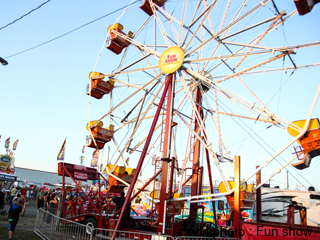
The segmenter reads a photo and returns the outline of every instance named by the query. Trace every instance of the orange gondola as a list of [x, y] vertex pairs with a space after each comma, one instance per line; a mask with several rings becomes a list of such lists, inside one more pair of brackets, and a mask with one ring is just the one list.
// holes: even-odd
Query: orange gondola
[[102, 80], [104, 79], [104, 75], [102, 73], [96, 72], [90, 72], [89, 76], [91, 87], [87, 86], [87, 95], [90, 95], [95, 98], [100, 99], [106, 94], [109, 94], [113, 89], [114, 85], [114, 81], [110, 79], [111, 80], [106, 81]]
[[[298, 154], [302, 152], [303, 153], [303, 157], [300, 162], [291, 165], [300, 170], [307, 168], [310, 166], [312, 158], [313, 158], [320, 155], [320, 132], [319, 125], [320, 127], [319, 119], [311, 119], [310, 123], [309, 124], [308, 129], [305, 134], [298, 139], [297, 142], [301, 145], [300, 150], [296, 151], [297, 155]], [[292, 125], [294, 125], [300, 127], [304, 127], [306, 120], [302, 120], [298, 121], [292, 122], [288, 129], [289, 134], [293, 136], [297, 136], [298, 132], [293, 129]]]
[[88, 144], [87, 147], [96, 148], [100, 149], [104, 148], [105, 143], [110, 142], [113, 137], [114, 131], [114, 127], [115, 126], [111, 125], [107, 128], [102, 128], [103, 124], [104, 123], [100, 122], [96, 125], [91, 128], [90, 127], [97, 121], [92, 121], [87, 124], [87, 130], [91, 131], [92, 135], [88, 135], [87, 140]]
[[123, 30], [123, 26], [121, 24], [117, 23], [112, 25], [108, 27], [108, 34], [109, 32], [110, 36], [107, 40], [107, 42], [108, 46], [106, 48], [118, 55], [119, 54], [121, 53], [124, 48], [128, 47], [131, 43], [128, 39], [133, 37], [133, 34], [130, 30], [127, 35], [121, 30]]
[[[140, 6], [141, 9], [150, 16], [154, 15], [153, 14], [153, 12], [151, 8], [150, 4], [148, 0], [145, 0], [143, 4], [143, 5]], [[167, 0], [152, 0], [152, 2], [160, 7], [164, 6], [164, 5]]]

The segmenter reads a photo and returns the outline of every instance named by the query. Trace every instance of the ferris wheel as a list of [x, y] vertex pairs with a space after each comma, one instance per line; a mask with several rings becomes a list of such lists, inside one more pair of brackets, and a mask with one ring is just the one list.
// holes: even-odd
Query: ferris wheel
[[[272, 95], [265, 93], [272, 89], [274, 74], [294, 71], [307, 68], [319, 67], [320, 63], [295, 64], [295, 58], [303, 49], [319, 48], [320, 42], [314, 39], [306, 43], [283, 44], [284, 34], [280, 29], [299, 13], [294, 9], [290, 12], [279, 9], [272, 0], [256, 1], [206, 1], [175, 1], [145, 0], [140, 7], [131, 2], [119, 19], [108, 27], [108, 33], [104, 50], [108, 67], [103, 67], [90, 73], [90, 82], [87, 93], [90, 97], [90, 121], [87, 126], [90, 133], [88, 140], [88, 147], [102, 149], [110, 145], [114, 151], [110, 156], [110, 160], [114, 165], [139, 166], [139, 172], [144, 173], [161, 167], [157, 159], [175, 158], [175, 174], [181, 178], [180, 183], [192, 178], [196, 162], [197, 168], [214, 165], [216, 169], [211, 168], [211, 174], [226, 183], [229, 176], [227, 172], [234, 169], [233, 159], [243, 147], [243, 152], [255, 153], [256, 149], [250, 142], [248, 149], [242, 146], [253, 135], [252, 126], [261, 125], [264, 129], [272, 127], [274, 131], [285, 132], [289, 126], [299, 133], [304, 127], [290, 124], [292, 120], [288, 120], [276, 111], [275, 105], [269, 104]], [[277, 140], [275, 136], [265, 141]], [[229, 146], [237, 143], [236, 148]], [[250, 160], [261, 157], [258, 155]]]

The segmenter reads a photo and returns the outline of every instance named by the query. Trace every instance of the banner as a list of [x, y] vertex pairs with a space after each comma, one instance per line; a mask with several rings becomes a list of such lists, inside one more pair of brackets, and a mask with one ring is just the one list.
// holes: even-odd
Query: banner
[[86, 146], [84, 144], [82, 151], [82, 153], [85, 153], [85, 148]]
[[12, 164], [14, 167], [14, 158], [10, 157], [12, 156], [6, 155], [0, 155], [0, 173], [13, 174], [15, 173], [14, 168], [12, 168]]
[[7, 148], [8, 150], [10, 143], [10, 136], [5, 142], [5, 148]]
[[65, 139], [62, 145], [58, 155], [57, 160], [64, 160], [65, 155], [65, 151], [66, 139]]
[[96, 150], [94, 150], [91, 162], [91, 167], [97, 167], [98, 164], [99, 152], [96, 148]]
[[19, 139], [15, 141], [13, 145], [13, 150], [16, 150]]

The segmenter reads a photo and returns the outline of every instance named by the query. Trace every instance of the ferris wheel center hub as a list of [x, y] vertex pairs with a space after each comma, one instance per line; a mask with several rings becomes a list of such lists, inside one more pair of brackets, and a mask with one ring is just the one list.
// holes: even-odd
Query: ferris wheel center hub
[[162, 53], [162, 54], [159, 61], [159, 65], [161, 72], [165, 74], [169, 74], [173, 73], [179, 69], [182, 65], [184, 60], [184, 54], [183, 50], [179, 47], [175, 46], [171, 47], [170, 47]]

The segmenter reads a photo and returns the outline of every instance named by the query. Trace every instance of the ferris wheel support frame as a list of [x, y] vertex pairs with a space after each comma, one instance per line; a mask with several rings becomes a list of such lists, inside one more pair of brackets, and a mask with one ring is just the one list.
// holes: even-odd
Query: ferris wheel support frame
[[[129, 188], [126, 195], [125, 201], [122, 208], [126, 209], [130, 200], [130, 195], [131, 197], [134, 187], [134, 186], [137, 180], [147, 152], [149, 144], [150, 144], [153, 133], [160, 114], [160, 112], [164, 103], [166, 94], [167, 94], [169, 87], [172, 83], [172, 79], [169, 76], [166, 80], [165, 86], [162, 94], [161, 99], [151, 126], [150, 129], [147, 140], [146, 141], [143, 149], [133, 177]], [[115, 240], [116, 235], [116, 231], [120, 228], [121, 223], [124, 216], [125, 211], [121, 211], [119, 218], [115, 227], [115, 230], [112, 235], [111, 240]]]

